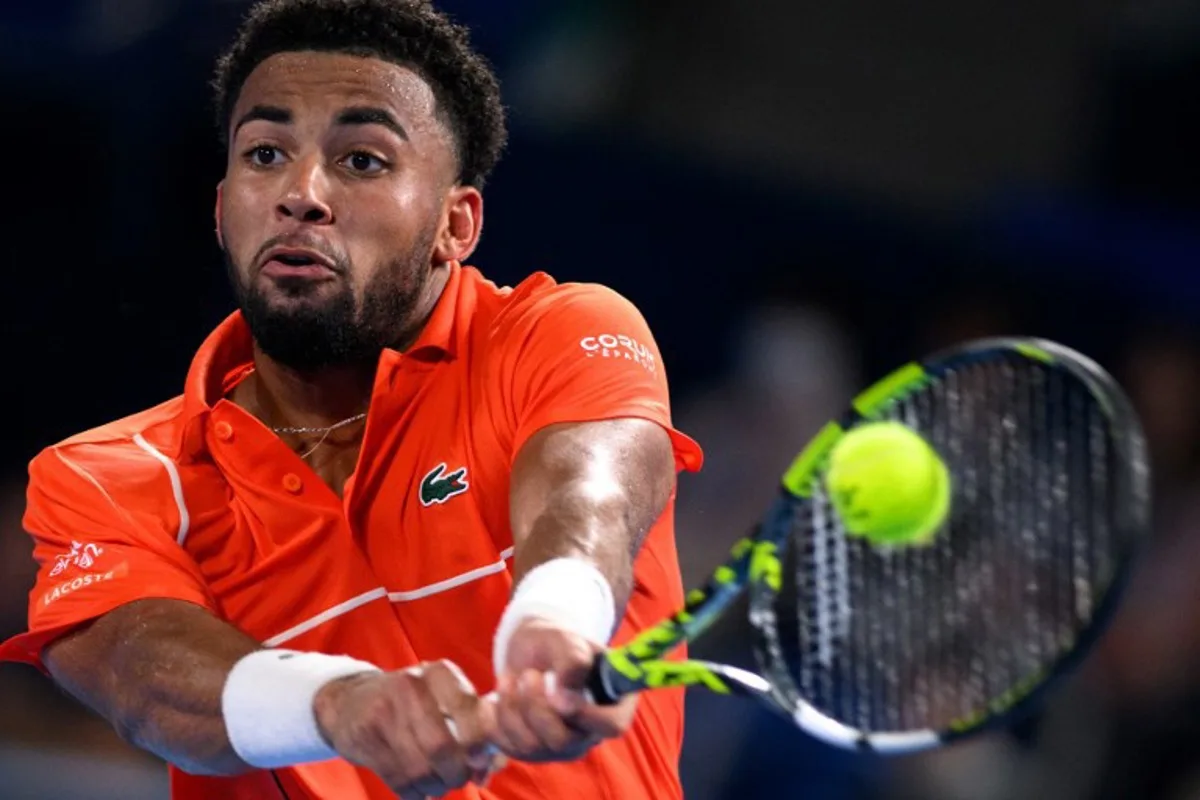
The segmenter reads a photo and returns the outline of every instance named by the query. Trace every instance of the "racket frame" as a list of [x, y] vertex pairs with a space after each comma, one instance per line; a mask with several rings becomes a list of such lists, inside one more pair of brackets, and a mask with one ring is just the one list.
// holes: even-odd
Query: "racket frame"
[[[824, 426], [790, 465], [781, 480], [779, 495], [751, 534], [735, 543], [728, 561], [714, 572], [703, 586], [688, 592], [684, 608], [626, 642], [598, 655], [587, 686], [596, 703], [614, 703], [626, 695], [647, 689], [699, 686], [720, 694], [750, 696], [788, 717], [809, 734], [839, 747], [891, 754], [917, 751], [943, 745], [973, 734], [1008, 726], [1031, 709], [1084, 659], [1112, 619], [1150, 525], [1150, 469], [1140, 422], [1120, 386], [1097, 363], [1068, 347], [1039, 338], [999, 337], [975, 341], [900, 367], [859, 394], [843, 417]], [[783, 554], [790, 543], [794, 515], [804, 510], [827, 455], [839, 439], [856, 425], [879, 418], [891, 406], [952, 371], [1004, 358], [1030, 359], [1065, 372], [1087, 388], [1107, 420], [1114, 480], [1113, 529], [1120, 546], [1116, 554], [1114, 576], [1076, 641], [1042, 672], [1028, 677], [970, 717], [953, 721], [945, 730], [865, 731], [848, 726], [817, 709], [801, 695], [782, 657], [774, 621], [774, 603], [782, 586]], [[727, 665], [698, 660], [673, 660], [666, 657], [681, 644], [698, 639], [744, 592], [748, 592], [756, 655], [762, 675]]]

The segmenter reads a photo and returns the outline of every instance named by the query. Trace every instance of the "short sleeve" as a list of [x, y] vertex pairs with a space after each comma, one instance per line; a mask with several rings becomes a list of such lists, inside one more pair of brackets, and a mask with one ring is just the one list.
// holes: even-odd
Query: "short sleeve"
[[677, 469], [699, 470], [703, 456], [698, 444], [672, 426], [668, 384], [662, 358], [645, 319], [632, 303], [612, 290], [593, 284], [566, 284], [524, 300], [512, 316], [502, 338], [506, 413], [513, 429], [514, 454], [534, 432], [551, 424], [629, 417], [643, 418], [660, 424], [672, 437]]
[[129, 602], [150, 597], [177, 599], [212, 609], [214, 605], [197, 566], [157, 520], [161, 520], [156, 508], [158, 486], [137, 486], [134, 494], [144, 499], [139, 505], [132, 501], [128, 486], [109, 487], [67, 454], [52, 448], [39, 455], [32, 463], [23, 526], [34, 541], [34, 558], [40, 567], [29, 598], [28, 631], [0, 644], [0, 659], [28, 663], [44, 670], [40, 655], [45, 646], [75, 628]]

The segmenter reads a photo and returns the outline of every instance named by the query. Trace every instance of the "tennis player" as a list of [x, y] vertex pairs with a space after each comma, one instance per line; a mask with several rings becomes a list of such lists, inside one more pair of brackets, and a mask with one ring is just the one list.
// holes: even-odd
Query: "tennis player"
[[504, 117], [495, 78], [458, 26], [421, 0], [268, 0], [254, 7], [217, 69], [214, 89], [229, 156], [216, 199], [216, 230], [239, 306], [200, 346], [178, 398], [49, 447], [32, 461], [25, 522], [41, 569], [30, 599], [29, 630], [0, 646], [0, 658], [35, 664], [132, 742], [170, 762], [173, 798], [528, 798], [680, 798], [677, 764], [682, 738], [682, 694], [668, 690], [605, 709], [587, 704], [579, 691], [596, 650], [656, 621], [683, 602], [671, 520], [676, 475], [701, 464], [699, 448], [672, 428], [663, 365], [645, 322], [631, 303], [601, 286], [561, 284], [536, 273], [514, 288], [500, 288], [463, 263], [477, 246], [483, 218], [482, 187], [505, 142]]

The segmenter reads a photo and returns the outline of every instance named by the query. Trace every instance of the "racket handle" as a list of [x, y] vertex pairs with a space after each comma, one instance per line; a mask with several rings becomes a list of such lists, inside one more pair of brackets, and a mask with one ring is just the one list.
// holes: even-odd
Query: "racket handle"
[[617, 674], [604, 653], [598, 653], [585, 683], [585, 691], [589, 699], [597, 705], [606, 706], [614, 705], [620, 701], [624, 693], [615, 690], [613, 677]]

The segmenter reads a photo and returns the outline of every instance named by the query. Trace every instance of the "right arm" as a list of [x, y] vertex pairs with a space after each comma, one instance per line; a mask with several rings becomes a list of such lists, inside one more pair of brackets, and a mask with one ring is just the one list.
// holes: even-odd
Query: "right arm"
[[252, 769], [232, 750], [224, 723], [221, 700], [224, 683], [236, 661], [260, 647], [254, 640], [197, 606], [181, 600], [145, 599], [123, 605], [47, 646], [43, 653], [43, 662], [57, 684], [110, 722], [123, 739], [156, 755], [192, 774], [233, 775]]
[[[223, 712], [223, 697], [229, 674], [240, 660], [262, 648], [254, 640], [195, 605], [180, 600], [146, 599], [125, 604], [54, 642], [43, 651], [43, 662], [59, 685], [110, 722], [124, 739], [193, 774], [234, 775], [254, 768], [234, 751]], [[338, 755], [374, 771], [403, 798], [422, 798], [486, 778], [495, 765], [485, 749], [494, 729], [490, 703], [482, 701], [458, 669], [443, 661], [393, 673], [366, 672], [325, 682], [310, 703], [321, 737]], [[452, 733], [446, 721], [452, 719], [457, 733]]]
[[[29, 604], [29, 630], [0, 644], [0, 660], [20, 661], [46, 669], [61, 687], [105, 718], [124, 739], [191, 773], [224, 776], [340, 756], [375, 772], [403, 798], [437, 795], [482, 775], [494, 764], [483, 752], [494, 728], [491, 703], [481, 703], [470, 683], [447, 661], [388, 673], [346, 657], [266, 648], [214, 614], [215, 601], [198, 566], [172, 537], [156, 530], [157, 510], [145, 500], [161, 479], [157, 463], [143, 476], [136, 458], [113, 458], [115, 445], [47, 449], [32, 462], [24, 527], [33, 539], [40, 570]], [[81, 548], [80, 531], [99, 560], [86, 566], [73, 562], [63, 574], [64, 559]], [[123, 481], [106, 481], [112, 464], [119, 464]]]

